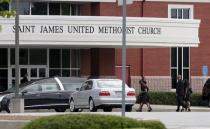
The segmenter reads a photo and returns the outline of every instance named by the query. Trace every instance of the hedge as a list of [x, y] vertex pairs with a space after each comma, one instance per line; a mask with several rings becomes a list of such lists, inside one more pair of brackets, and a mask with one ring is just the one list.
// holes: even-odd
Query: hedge
[[[149, 92], [150, 102], [151, 104], [166, 105], [176, 105], [176, 93], [174, 92]], [[191, 96], [191, 105], [194, 106], [207, 106], [208, 104], [208, 102], [203, 100], [202, 99], [202, 95], [200, 94], [194, 94], [194, 92]], [[140, 97], [137, 97], [137, 102], [138, 104], [139, 100], [138, 98]]]
[[67, 115], [61, 115], [45, 117], [40, 118], [32, 121], [26, 125], [23, 129], [143, 129], [166, 129], [164, 125], [161, 122], [157, 121], [141, 121], [129, 118], [124, 117], [107, 115], [87, 114], [69, 114]]

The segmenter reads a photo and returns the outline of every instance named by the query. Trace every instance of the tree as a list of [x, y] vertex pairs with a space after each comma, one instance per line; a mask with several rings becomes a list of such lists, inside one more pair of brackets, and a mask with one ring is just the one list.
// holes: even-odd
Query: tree
[[[15, 16], [15, 11], [4, 10], [0, 10], [0, 17], [5, 17], [10, 18], [11, 16]], [[0, 0], [0, 4], [3, 3], [9, 3], [13, 0]], [[0, 33], [2, 28], [0, 24]]]
[[[11, 11], [5, 10], [1, 11], [0, 9], [0, 16], [7, 17], [9, 18], [10, 17], [15, 15], [15, 11]], [[13, 0], [0, 0], [0, 3], [9, 3]]]

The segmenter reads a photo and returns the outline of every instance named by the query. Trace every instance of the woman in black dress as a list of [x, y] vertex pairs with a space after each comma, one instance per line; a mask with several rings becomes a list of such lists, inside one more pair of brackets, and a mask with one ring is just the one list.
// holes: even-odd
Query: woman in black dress
[[141, 92], [139, 96], [140, 104], [139, 109], [136, 111], [140, 111], [141, 113], [143, 105], [146, 104], [148, 108], [149, 113], [151, 110], [152, 112], [152, 109], [149, 102], [149, 98], [148, 94], [149, 88], [148, 88], [146, 80], [144, 76], [141, 77], [143, 78], [139, 81]]

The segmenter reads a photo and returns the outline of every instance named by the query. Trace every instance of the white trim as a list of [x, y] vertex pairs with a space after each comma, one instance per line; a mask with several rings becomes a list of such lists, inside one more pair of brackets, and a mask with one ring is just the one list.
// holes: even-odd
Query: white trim
[[32, 7], [31, 9], [32, 5], [31, 0], [29, 0], [29, 15], [31, 15], [31, 11]]

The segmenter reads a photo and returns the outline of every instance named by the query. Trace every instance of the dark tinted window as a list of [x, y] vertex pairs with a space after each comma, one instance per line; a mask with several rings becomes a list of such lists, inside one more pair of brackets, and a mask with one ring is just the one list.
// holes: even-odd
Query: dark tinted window
[[50, 56], [49, 54], [50, 58], [49, 60], [50, 68], [61, 68], [61, 50], [59, 49], [50, 49]]
[[183, 10], [182, 9], [178, 9], [178, 19], [182, 19], [182, 12]]
[[171, 48], [171, 67], [177, 67], [177, 48]]
[[8, 60], [7, 54], [8, 56], [7, 51], [7, 49], [5, 48], [0, 48], [0, 68], [7, 68], [8, 66], [8, 61], [7, 58]]
[[70, 4], [64, 3], [61, 4], [62, 9], [61, 12], [62, 10], [61, 14], [64, 15], [70, 15]]
[[177, 9], [171, 9], [171, 18], [177, 18]]
[[27, 87], [22, 90], [22, 92], [26, 92], [25, 91], [30, 93], [31, 92], [38, 92], [42, 91], [42, 90], [39, 84], [32, 84], [32, 85]]
[[30, 49], [29, 53], [30, 51], [30, 65], [46, 65], [47, 63], [47, 50], [45, 49]]
[[178, 74], [182, 75], [182, 48], [178, 48]]
[[171, 74], [172, 84], [172, 88], [175, 89], [176, 88], [177, 78], [177, 69], [171, 69]]
[[47, 15], [47, 3], [41, 2], [33, 2], [31, 6], [31, 11], [32, 15]]
[[183, 67], [189, 67], [189, 48], [185, 48], [187, 47], [183, 48]]
[[189, 69], [184, 69], [183, 72], [183, 79], [189, 79]]
[[6, 69], [0, 69], [0, 92], [5, 91], [8, 87], [7, 88], [8, 84], [8, 70]]
[[70, 68], [70, 49], [62, 49], [62, 68]]
[[[27, 65], [28, 63], [28, 49], [22, 49], [22, 47], [19, 51], [19, 63], [22, 65]], [[11, 56], [10, 61], [11, 59], [11, 64], [14, 65], [15, 63], [15, 50], [13, 47], [11, 50], [10, 58]]]
[[60, 15], [60, 3], [49, 3], [49, 15]]
[[20, 61], [20, 64], [23, 65], [27, 65], [28, 63], [28, 49], [20, 49], [20, 50], [19, 54], [20, 52], [19, 56], [20, 60], [19, 58]]
[[9, 4], [7, 3], [0, 3], [0, 11], [10, 10], [9, 9]]
[[76, 5], [72, 4], [71, 7], [71, 15], [81, 15], [79, 13], [81, 12], [78, 10], [80, 10], [78, 5]]
[[49, 76], [52, 77], [57, 76], [61, 76], [61, 70], [59, 69], [50, 69], [49, 72]]
[[190, 14], [190, 10], [188, 9], [183, 9], [183, 19], [189, 19], [190, 17], [189, 18]]

